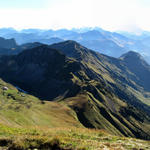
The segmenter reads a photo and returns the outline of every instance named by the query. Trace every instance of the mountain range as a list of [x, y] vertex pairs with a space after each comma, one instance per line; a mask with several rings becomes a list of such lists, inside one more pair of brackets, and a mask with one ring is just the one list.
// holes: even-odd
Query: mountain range
[[75, 113], [77, 122], [85, 127], [91, 128], [102, 129], [114, 135], [133, 137], [150, 140], [150, 134], [150, 84], [149, 80], [150, 72], [150, 66], [143, 58], [140, 54], [130, 51], [117, 58], [104, 55], [89, 49], [72, 40], [62, 42], [49, 45], [36, 43], [35, 46], [31, 44], [27, 45], [27, 49], [22, 50], [21, 52], [15, 55], [0, 56], [0, 78], [16, 87], [18, 87], [29, 94], [33, 95], [44, 101], [46, 100], [65, 105]]
[[18, 45], [37, 42], [50, 45], [54, 43], [63, 42], [61, 41], [69, 40], [73, 40], [88, 48], [113, 57], [119, 57], [123, 54], [129, 51], [135, 51], [141, 54], [149, 64], [150, 60], [150, 58], [149, 51], [150, 47], [149, 43], [150, 35], [148, 31], [142, 31], [144, 32], [140, 35], [124, 32], [110, 32], [97, 27], [98, 28], [86, 28], [67, 30], [68, 29], [51, 30], [31, 29], [25, 29], [18, 31], [15, 30], [11, 28], [1, 28], [0, 31], [0, 36], [7, 39], [12, 39], [13, 37], [16, 41]]

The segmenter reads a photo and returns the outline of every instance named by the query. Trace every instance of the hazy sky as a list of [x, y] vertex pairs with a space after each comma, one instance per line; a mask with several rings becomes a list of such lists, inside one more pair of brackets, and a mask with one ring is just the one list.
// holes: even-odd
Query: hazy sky
[[139, 29], [150, 30], [150, 0], [0, 0], [0, 27], [13, 27], [17, 29], [28, 28], [44, 28], [48, 29], [51, 28], [55, 29], [62, 28], [85, 27], [89, 26], [92, 27], [98, 26], [110, 31], [118, 30], [139, 31]]

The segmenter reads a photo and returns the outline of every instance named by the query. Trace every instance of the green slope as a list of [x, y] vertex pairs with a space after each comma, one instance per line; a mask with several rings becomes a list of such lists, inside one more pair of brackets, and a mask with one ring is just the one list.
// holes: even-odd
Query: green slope
[[[18, 91], [16, 88], [11, 85], [4, 82], [5, 81], [0, 80], [0, 123], [5, 124], [11, 126], [22, 127], [22, 126], [26, 127], [31, 126], [60, 127], [60, 123], [62, 127], [73, 126], [80, 127], [82, 126], [78, 121], [76, 118], [76, 114], [68, 107], [63, 105], [56, 102], [52, 102], [46, 101], [43, 102], [37, 98], [28, 94], [23, 93]], [[8, 90], [3, 90], [4, 87], [8, 87]]]

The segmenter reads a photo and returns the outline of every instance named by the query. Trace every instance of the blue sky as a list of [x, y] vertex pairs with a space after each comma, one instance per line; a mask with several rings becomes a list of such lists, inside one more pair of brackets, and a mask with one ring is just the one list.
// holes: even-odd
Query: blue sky
[[38, 28], [47, 29], [51, 28], [56, 29], [62, 28], [85, 27], [89, 26], [92, 27], [98, 26], [104, 28], [104, 29], [113, 31], [118, 30], [124, 30], [136, 32], [140, 32], [141, 29], [146, 30], [150, 30], [150, 21], [149, 17], [150, 11], [150, 0], [0, 0], [0, 21], [1, 19], [0, 27], [13, 27], [17, 29], [28, 28]]

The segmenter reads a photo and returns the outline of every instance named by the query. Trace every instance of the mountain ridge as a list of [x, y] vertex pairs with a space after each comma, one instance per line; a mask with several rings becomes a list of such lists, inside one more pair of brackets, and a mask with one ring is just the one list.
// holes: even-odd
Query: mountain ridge
[[[149, 104], [146, 100], [145, 93], [143, 86], [134, 78], [139, 76], [130, 70], [125, 62], [119, 58], [118, 59], [103, 55], [88, 49], [73, 41], [67, 41], [49, 46], [45, 45], [26, 50], [15, 56], [1, 57], [0, 68], [1, 66], [0, 77], [6, 81], [18, 86], [24, 90], [42, 99], [53, 100], [66, 104], [75, 111], [79, 121], [86, 127], [104, 129], [112, 134], [129, 136], [146, 139], [150, 139], [149, 126], [150, 119]], [[147, 99], [150, 97], [147, 93]]]

